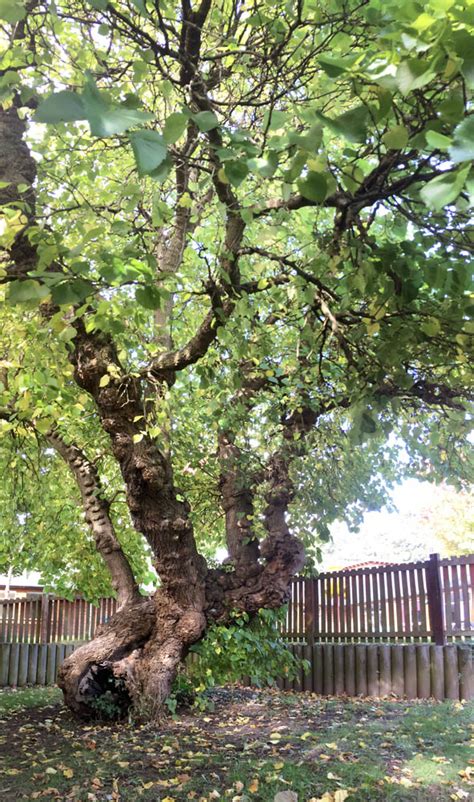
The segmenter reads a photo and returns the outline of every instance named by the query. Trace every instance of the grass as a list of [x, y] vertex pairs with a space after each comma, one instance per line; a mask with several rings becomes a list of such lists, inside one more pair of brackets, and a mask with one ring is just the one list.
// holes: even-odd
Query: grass
[[18, 689], [10, 689], [0, 690], [0, 717], [6, 713], [38, 707], [44, 707], [50, 704], [60, 703], [63, 695], [57, 687], [45, 687], [43, 688], [33, 687]]
[[414, 802], [471, 799], [474, 762], [468, 739], [474, 705], [454, 703], [329, 699], [311, 695], [223, 688], [214, 692], [215, 711], [206, 713], [187, 713], [174, 720], [167, 718], [161, 726], [106, 725], [90, 726], [75, 722], [61, 705], [58, 689], [29, 689], [0, 692], [0, 723], [3, 735], [1, 742], [0, 795], [2, 802], [25, 799], [62, 800], [73, 802], [136, 802], [167, 802], [225, 800], [232, 802], [273, 802], [275, 794], [289, 789], [297, 794], [299, 802], [324, 798], [325, 802], [407, 801]]

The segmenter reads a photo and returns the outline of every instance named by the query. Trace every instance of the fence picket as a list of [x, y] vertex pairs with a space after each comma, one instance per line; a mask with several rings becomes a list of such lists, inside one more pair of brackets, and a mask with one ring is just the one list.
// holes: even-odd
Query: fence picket
[[453, 597], [453, 629], [455, 633], [462, 629], [461, 605], [460, 578], [458, 572], [458, 565], [450, 565], [452, 585]]
[[460, 568], [460, 582], [462, 597], [463, 614], [460, 628], [462, 632], [469, 631], [471, 628], [469, 602], [469, 591], [468, 580], [467, 565], [461, 563]]

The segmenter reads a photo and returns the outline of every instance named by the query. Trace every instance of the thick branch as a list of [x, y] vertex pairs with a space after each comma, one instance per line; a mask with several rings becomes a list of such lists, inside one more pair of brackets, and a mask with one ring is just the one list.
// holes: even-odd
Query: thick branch
[[[76, 382], [94, 398], [104, 430], [110, 435], [113, 454], [119, 463], [127, 490], [127, 501], [135, 527], [146, 537], [155, 555], [157, 571], [174, 598], [186, 603], [198, 598], [206, 570], [205, 559], [198, 553], [189, 516], [189, 505], [178, 498], [178, 493], [173, 483], [170, 460], [158, 447], [155, 441], [143, 429], [143, 417], [146, 405], [142, 397], [141, 383], [136, 379], [124, 375], [113, 342], [108, 336], [87, 332], [81, 319], [74, 322], [77, 334], [73, 341], [74, 347], [70, 357]], [[103, 376], [110, 378], [104, 387]]]
[[97, 550], [101, 555], [106, 563], [112, 577], [112, 585], [116, 591], [118, 600], [120, 606], [138, 601], [141, 596], [130, 565], [116, 536], [113, 523], [110, 517], [110, 504], [104, 497], [98, 473], [96, 467], [76, 445], [68, 445], [55, 429], [46, 434], [47, 439], [64, 460], [71, 470], [75, 478], [80, 491], [86, 520], [93, 534]]
[[234, 564], [237, 571], [241, 570], [248, 571], [249, 567], [256, 565], [259, 555], [259, 549], [258, 542], [253, 533], [253, 523], [254, 509], [252, 488], [248, 485], [245, 474], [240, 465], [242, 454], [231, 432], [226, 430], [219, 433], [218, 438], [218, 457], [221, 468], [221, 475], [219, 485], [225, 517], [226, 540], [230, 558]]
[[166, 352], [155, 358], [143, 372], [152, 375], [156, 378], [164, 378], [171, 372], [177, 372], [195, 363], [204, 356], [216, 338], [220, 320], [224, 321], [229, 315], [234, 306], [234, 301], [227, 300], [207, 314], [196, 332], [182, 348]]

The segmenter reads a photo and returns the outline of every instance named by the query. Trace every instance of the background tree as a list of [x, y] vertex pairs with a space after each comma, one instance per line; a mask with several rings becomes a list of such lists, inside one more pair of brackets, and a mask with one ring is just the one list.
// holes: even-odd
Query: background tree
[[[462, 441], [467, 426], [469, 311], [467, 258], [472, 244], [468, 212], [473, 131], [466, 98], [472, 79], [472, 9], [461, 1], [433, 0], [421, 7], [412, 2], [242, 2], [229, 0], [175, 1], [73, 0], [47, 7], [38, 0], [2, 0], [3, 54], [0, 164], [6, 323], [2, 333], [3, 425], [8, 444], [22, 464], [33, 447], [46, 471], [52, 469], [51, 448], [69, 466], [93, 541], [108, 567], [122, 606], [114, 619], [64, 663], [60, 679], [67, 703], [82, 716], [94, 714], [94, 699], [114, 682], [122, 700], [154, 715], [169, 692], [180, 661], [212, 624], [283, 604], [291, 577], [305, 565], [301, 533], [316, 519], [321, 539], [327, 538], [327, 523], [342, 512], [357, 517], [369, 498], [383, 500], [382, 476], [393, 481], [398, 469], [393, 459], [403, 437], [414, 471], [429, 466], [434, 476], [467, 475]], [[139, 598], [133, 567], [145, 565], [143, 545], [113, 509], [123, 488], [131, 523], [152, 554], [161, 585], [151, 599]], [[205, 558], [225, 538], [229, 560], [214, 568]]]

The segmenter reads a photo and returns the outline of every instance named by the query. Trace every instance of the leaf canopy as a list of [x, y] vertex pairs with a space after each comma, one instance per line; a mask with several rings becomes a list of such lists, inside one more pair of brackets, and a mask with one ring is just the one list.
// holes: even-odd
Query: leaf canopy
[[[295, 3], [264, 0], [253, 10], [222, 0], [212, 0], [202, 22], [185, 20], [181, 3], [73, 2], [24, 4], [1, 0], [3, 71], [0, 78], [2, 138], [15, 113], [25, 129], [21, 170], [13, 170], [18, 154], [5, 149], [0, 188], [1, 292], [5, 302], [0, 354], [1, 455], [7, 479], [2, 490], [2, 530], [15, 536], [0, 539], [2, 568], [40, 567], [50, 583], [96, 596], [110, 586], [83, 520], [74, 483], [43, 438], [53, 424], [96, 460], [122, 545], [142, 582], [150, 580], [149, 548], [131, 524], [122, 477], [93, 395], [97, 390], [141, 398], [141, 412], [128, 422], [126, 435], [137, 451], [152, 442], [161, 455], [172, 454], [178, 502], [186, 498], [201, 553], [214, 560], [225, 539], [221, 465], [217, 455], [219, 433], [231, 432], [238, 453], [239, 487], [253, 487], [253, 513], [242, 513], [238, 525], [262, 540], [271, 455], [291, 449], [292, 499], [288, 519], [314, 562], [335, 518], [344, 518], [355, 530], [365, 509], [383, 505], [390, 486], [405, 474], [464, 483], [472, 481], [469, 447], [473, 307], [468, 264], [472, 252], [473, 116], [467, 97], [474, 77], [472, 5], [465, 0], [347, 2]], [[89, 394], [78, 386], [74, 354], [78, 331], [113, 344], [114, 358]], [[27, 14], [30, 53], [21, 34], [21, 22]], [[34, 156], [33, 167], [24, 155], [26, 145]]]

